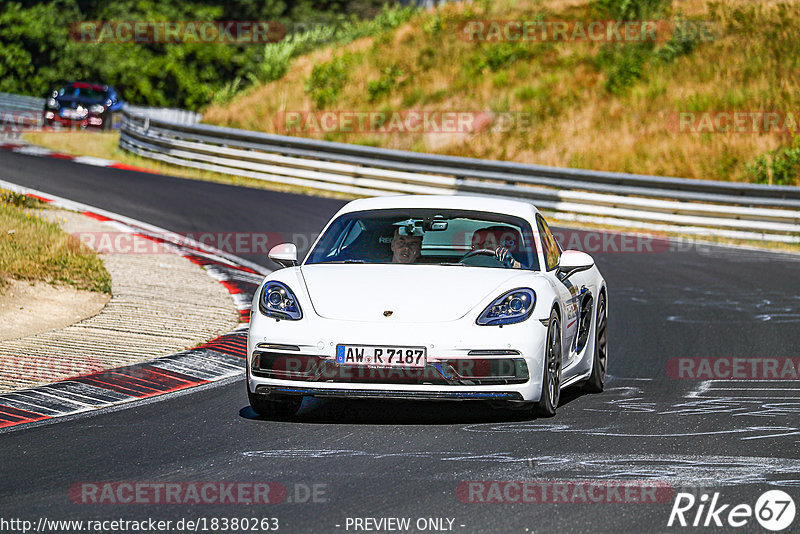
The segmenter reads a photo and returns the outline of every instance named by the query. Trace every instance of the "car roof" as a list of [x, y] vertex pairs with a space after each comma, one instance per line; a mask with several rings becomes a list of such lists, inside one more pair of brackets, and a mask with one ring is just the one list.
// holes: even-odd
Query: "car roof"
[[383, 209], [422, 208], [457, 209], [505, 214], [533, 220], [534, 214], [539, 211], [533, 204], [529, 202], [493, 197], [488, 197], [469, 195], [396, 195], [359, 199], [349, 202], [340, 210], [338, 214], [360, 211]]
[[101, 91], [110, 91], [114, 88], [106, 84], [103, 84], [91, 82], [71, 82], [66, 84], [65, 83], [65, 87], [73, 87], [81, 89], [89, 89]]

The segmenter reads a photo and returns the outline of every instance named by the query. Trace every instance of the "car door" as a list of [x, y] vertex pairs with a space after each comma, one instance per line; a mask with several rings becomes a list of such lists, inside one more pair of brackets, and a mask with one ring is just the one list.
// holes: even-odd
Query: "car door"
[[557, 292], [562, 305], [562, 338], [564, 350], [562, 365], [564, 370], [577, 361], [576, 344], [576, 336], [578, 328], [578, 314], [580, 294], [580, 288], [569, 278], [560, 281], [558, 274], [558, 266], [561, 253], [561, 249], [543, 217], [537, 213], [536, 218], [542, 248], [545, 271], [552, 277], [551, 281]]

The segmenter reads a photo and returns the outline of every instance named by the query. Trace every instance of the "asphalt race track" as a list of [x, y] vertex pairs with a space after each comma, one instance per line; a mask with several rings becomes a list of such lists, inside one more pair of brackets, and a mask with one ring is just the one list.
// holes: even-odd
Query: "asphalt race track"
[[[278, 518], [280, 532], [386, 532], [356, 518], [410, 518], [410, 532], [605, 532], [724, 531], [713, 527], [666, 527], [677, 491], [719, 496], [719, 503], [753, 505], [765, 490], [782, 489], [800, 503], [800, 391], [797, 380], [751, 381], [712, 381], [670, 378], [666, 364], [672, 357], [795, 358], [800, 341], [800, 256], [703, 245], [683, 246], [651, 253], [592, 253], [609, 286], [610, 354], [608, 390], [596, 396], [566, 391], [555, 419], [538, 419], [473, 403], [393, 403], [307, 399], [298, 417], [288, 423], [258, 419], [248, 407], [243, 379], [106, 411], [0, 433], [0, 507], [2, 518], [65, 520], [204, 520], [209, 532], [214, 518]], [[277, 232], [287, 236], [315, 234], [343, 202], [85, 165], [0, 151], [0, 179], [102, 208], [178, 232]], [[69, 489], [102, 482], [156, 483], [271, 482], [287, 491], [281, 502], [272, 504], [86, 504]], [[470, 502], [464, 484], [477, 481], [597, 481], [645, 481], [669, 490], [658, 502], [593, 502], [572, 498], [564, 502]], [[736, 532], [766, 532], [754, 518]], [[242, 254], [246, 259], [268, 265], [264, 256]]]

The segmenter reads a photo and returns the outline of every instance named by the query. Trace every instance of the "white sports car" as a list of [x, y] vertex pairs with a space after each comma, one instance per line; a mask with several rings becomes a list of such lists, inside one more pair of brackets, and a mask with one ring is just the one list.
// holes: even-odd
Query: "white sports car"
[[255, 412], [280, 419], [296, 413], [304, 396], [399, 399], [479, 399], [522, 406], [541, 416], [554, 416], [563, 387], [580, 384], [591, 393], [603, 391], [607, 360], [607, 292], [605, 282], [590, 256], [578, 251], [562, 251], [537, 208], [526, 202], [469, 196], [399, 196], [354, 200], [342, 208], [327, 225], [300, 266], [294, 244], [279, 245], [270, 251], [270, 258], [284, 267], [268, 275], [254, 295], [248, 339], [247, 382], [249, 401]]

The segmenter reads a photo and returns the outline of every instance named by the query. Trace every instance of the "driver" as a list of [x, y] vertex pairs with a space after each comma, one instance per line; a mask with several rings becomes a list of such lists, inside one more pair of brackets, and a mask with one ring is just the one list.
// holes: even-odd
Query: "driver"
[[392, 263], [401, 263], [408, 264], [413, 263], [420, 257], [422, 242], [422, 237], [410, 235], [400, 235], [400, 229], [396, 227], [391, 243], [392, 259]]
[[521, 263], [515, 260], [509, 248], [516, 249], [519, 243], [517, 232], [508, 227], [497, 226], [493, 227], [483, 228], [475, 231], [472, 238], [471, 250], [494, 250], [496, 259], [507, 268], [522, 268]]

